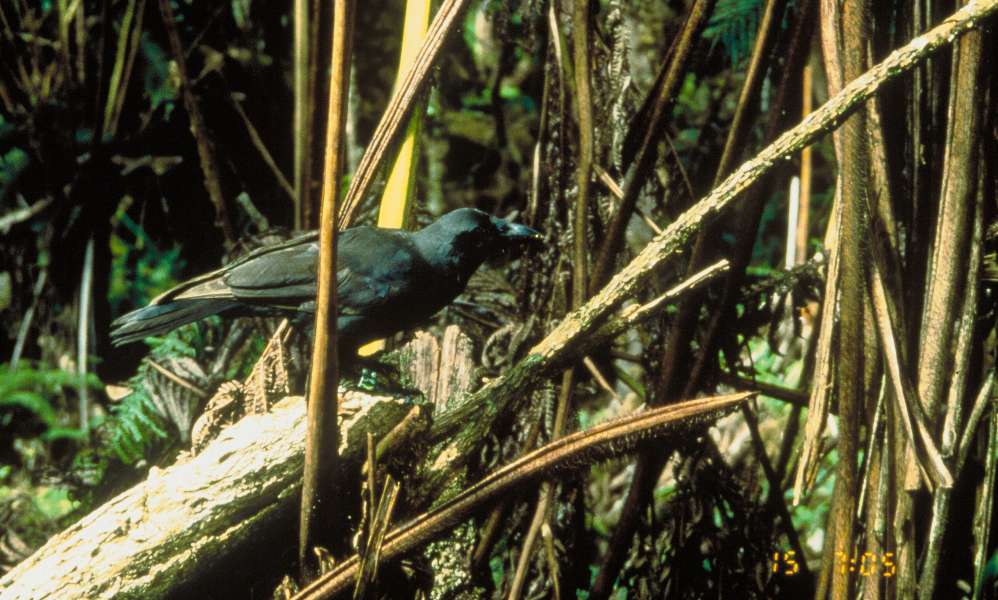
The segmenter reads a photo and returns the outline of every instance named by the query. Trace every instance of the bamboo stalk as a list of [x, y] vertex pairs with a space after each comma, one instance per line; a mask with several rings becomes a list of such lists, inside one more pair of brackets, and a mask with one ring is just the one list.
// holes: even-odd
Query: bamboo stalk
[[230, 94], [229, 97], [230, 102], [246, 128], [251, 141], [253, 145], [268, 168], [273, 174], [279, 185], [289, 196], [294, 203], [296, 196], [296, 192], [274, 159], [256, 128], [251, 121], [239, 101], [234, 94]]
[[[865, 393], [864, 386], [864, 268], [865, 258], [861, 244], [866, 202], [862, 201], [868, 186], [869, 149], [866, 138], [865, 111], [860, 110], [846, 121], [842, 129], [839, 168], [842, 172], [843, 198], [841, 217], [841, 236], [837, 241], [835, 251], [841, 254], [841, 277], [838, 303], [837, 354], [834, 380], [839, 410], [838, 464], [836, 471], [836, 483], [828, 527], [834, 534], [826, 536], [826, 557], [834, 556], [834, 548], [852, 548], [858, 483], [856, 459], [860, 448], [859, 427]], [[843, 81], [853, 80], [864, 72], [868, 32], [866, 28], [869, 3], [860, 1], [843, 4], [840, 26], [836, 29], [843, 35], [840, 45]], [[831, 592], [834, 598], [850, 597], [853, 578], [846, 569], [837, 569], [832, 573]], [[834, 302], [835, 298], [825, 298], [825, 302]]]
[[[966, 271], [971, 222], [970, 218], [976, 177], [980, 97], [978, 91], [983, 48], [981, 34], [974, 32], [959, 41], [953, 55], [943, 168], [938, 211], [925, 278], [926, 284], [922, 309], [918, 357], [918, 396], [931, 428], [936, 431], [946, 383], [949, 379], [954, 327], [960, 315], [961, 295], [969, 281]], [[904, 493], [898, 503], [896, 523], [904, 525], [921, 521], [909, 493], [919, 487], [918, 474], [908, 460], [913, 451], [907, 447], [902, 456]], [[898, 591], [902, 596], [934, 592], [936, 557], [929, 557], [930, 572], [921, 579], [931, 590], [923, 588], [913, 567], [899, 570]], [[917, 558], [913, 525], [897, 527], [896, 535], [899, 564], [913, 564]], [[947, 510], [941, 503], [934, 506], [940, 511]]]
[[339, 377], [336, 323], [337, 308], [336, 285], [336, 253], [340, 183], [342, 175], [344, 135], [353, 29], [354, 5], [353, 0], [336, 0], [334, 7], [328, 113], [324, 155], [324, 167], [319, 237], [320, 253], [317, 274], [318, 286], [314, 340], [309, 380], [307, 430], [300, 522], [298, 557], [304, 575], [306, 568], [306, 558], [319, 530], [330, 525], [335, 506], [328, 483], [337, 463], [338, 433], [336, 425]]

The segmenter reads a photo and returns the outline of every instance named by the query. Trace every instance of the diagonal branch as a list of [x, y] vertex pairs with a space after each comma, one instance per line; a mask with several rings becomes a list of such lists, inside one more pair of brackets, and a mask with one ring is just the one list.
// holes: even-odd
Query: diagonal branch
[[610, 277], [624, 236], [624, 232], [636, 205], [639, 193], [652, 169], [658, 141], [664, 134], [665, 124], [685, 75], [690, 58], [699, 38], [699, 34], [713, 11], [715, 0], [698, 0], [690, 9], [684, 25], [667, 58], [667, 66], [657, 87], [657, 93], [651, 108], [648, 125], [637, 151], [624, 177], [622, 198], [609, 225], [592, 274], [591, 287], [595, 290], [603, 286]]
[[397, 85], [367, 148], [351, 180], [350, 186], [339, 213], [342, 227], [349, 227], [353, 222], [360, 204], [370, 186], [377, 171], [388, 155], [388, 149], [401, 134], [415, 105], [415, 100], [427, 83], [430, 70], [434, 64], [447, 37], [456, 28], [461, 16], [470, 4], [468, 0], [445, 0], [436, 13], [413, 65]]
[[960, 35], [978, 26], [981, 20], [998, 10], [998, 0], [982, 0], [964, 6], [936, 27], [893, 52], [884, 60], [850, 83], [792, 129], [783, 134], [752, 159], [744, 163], [718, 186], [669, 225], [663, 233], [653, 238], [638, 255], [581, 308], [573, 311], [504, 376], [493, 381], [439, 418], [434, 428], [434, 438], [440, 440], [458, 432], [462, 423], [473, 418], [486, 425], [505, 415], [523, 398], [523, 392], [536, 382], [554, 358], [572, 355], [571, 347], [581, 345], [586, 337], [606, 322], [611, 312], [628, 298], [633, 297], [652, 274], [679, 257], [692, 236], [702, 227], [731, 207], [739, 196], [777, 164], [834, 129], [887, 82], [905, 73], [935, 51], [951, 43]]
[[[445, 504], [388, 534], [381, 549], [381, 560], [387, 561], [409, 552], [430, 541], [468, 518], [477, 510], [515, 489], [543, 478], [549, 478], [557, 473], [581, 467], [632, 451], [641, 443], [686, 433], [698, 426], [728, 413], [753, 395], [749, 392], [694, 400], [636, 414], [558, 439], [495, 471]], [[315, 600], [332, 597], [349, 587], [358, 573], [359, 558], [353, 556], [303, 590], [292, 600]]]

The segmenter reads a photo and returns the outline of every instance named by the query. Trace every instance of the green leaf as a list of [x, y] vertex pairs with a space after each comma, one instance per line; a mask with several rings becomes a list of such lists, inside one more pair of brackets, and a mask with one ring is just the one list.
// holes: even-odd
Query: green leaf
[[50, 403], [39, 393], [28, 391], [18, 391], [7, 394], [5, 397], [0, 397], [0, 406], [17, 406], [25, 409], [34, 414], [47, 426], [51, 426], [55, 424], [56, 420], [56, 414], [54, 409]]

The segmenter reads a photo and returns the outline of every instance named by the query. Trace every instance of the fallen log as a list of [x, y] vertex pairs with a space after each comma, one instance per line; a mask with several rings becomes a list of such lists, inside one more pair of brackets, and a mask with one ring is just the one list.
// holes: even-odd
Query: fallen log
[[[294, 509], [301, 490], [301, 474], [305, 435], [305, 403], [299, 395], [279, 400], [268, 413], [247, 416], [224, 430], [196, 456], [188, 456], [166, 469], [151, 468], [146, 480], [114, 498], [56, 536], [0, 579], [0, 597], [7, 599], [76, 598], [161, 598], [186, 588], [197, 587], [199, 579], [218, 569], [218, 562], [241, 552], [259, 552], [261, 536]], [[378, 440], [394, 428], [414, 407], [407, 399], [345, 392], [340, 399], [340, 452], [345, 469], [356, 469], [365, 456], [367, 431]]]

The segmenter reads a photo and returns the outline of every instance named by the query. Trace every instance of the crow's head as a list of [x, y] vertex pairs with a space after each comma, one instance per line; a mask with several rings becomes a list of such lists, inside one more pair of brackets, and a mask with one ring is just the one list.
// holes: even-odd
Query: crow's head
[[473, 208], [461, 208], [445, 214], [435, 222], [418, 233], [424, 243], [432, 244], [436, 252], [445, 252], [449, 260], [461, 264], [463, 269], [469, 268], [473, 270], [484, 261], [499, 254], [513, 245], [543, 239], [540, 233], [524, 225], [507, 221]]

